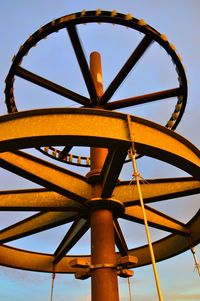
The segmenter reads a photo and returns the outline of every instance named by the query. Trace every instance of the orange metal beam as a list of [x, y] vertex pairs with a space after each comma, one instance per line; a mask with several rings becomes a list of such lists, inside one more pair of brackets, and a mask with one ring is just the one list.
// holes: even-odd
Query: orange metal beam
[[[113, 212], [107, 209], [94, 209], [90, 212], [91, 236], [91, 263], [93, 267], [91, 271], [91, 280], [92, 288], [91, 286], [92, 301], [118, 301], [119, 299], [118, 285], [116, 264], [115, 243], [113, 220]], [[90, 57], [90, 69], [98, 96], [103, 94], [102, 74], [101, 59], [99, 53], [93, 52]], [[91, 148], [91, 174], [96, 173], [100, 175], [102, 169], [108, 152], [106, 148]], [[92, 189], [93, 197], [100, 197], [102, 193], [102, 186], [101, 179], [99, 176], [96, 181], [92, 184]], [[125, 157], [123, 156], [120, 168], [121, 169]], [[112, 187], [111, 192], [112, 193], [114, 187]], [[100, 123], [98, 127], [102, 127]], [[117, 179], [114, 178], [115, 183]], [[112, 266], [114, 267], [108, 267], [108, 265]]]

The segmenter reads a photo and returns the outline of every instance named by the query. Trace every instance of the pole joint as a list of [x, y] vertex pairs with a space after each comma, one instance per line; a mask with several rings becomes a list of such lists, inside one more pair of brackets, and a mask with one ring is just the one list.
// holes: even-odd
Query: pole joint
[[136, 263], [138, 262], [138, 258], [137, 257], [128, 255], [128, 256], [121, 257], [116, 264], [107, 263], [99, 264], [92, 265], [88, 260], [79, 259], [77, 258], [70, 261], [70, 266], [73, 267], [78, 268], [78, 270], [75, 274], [75, 278], [78, 279], [83, 280], [87, 279], [92, 276], [91, 275], [92, 270], [108, 268], [114, 269], [117, 271], [117, 275], [123, 278], [127, 278], [132, 277], [135, 273], [129, 268], [133, 268]]

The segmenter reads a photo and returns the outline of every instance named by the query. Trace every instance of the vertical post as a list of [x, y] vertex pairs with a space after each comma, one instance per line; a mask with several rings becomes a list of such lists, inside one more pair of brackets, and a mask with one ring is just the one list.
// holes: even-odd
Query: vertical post
[[[94, 84], [96, 90], [97, 96], [99, 99], [103, 94], [103, 86], [102, 73], [101, 58], [99, 53], [97, 52], [92, 52], [90, 55], [90, 70], [91, 74]], [[91, 153], [91, 171], [97, 171], [97, 172], [101, 170], [105, 160], [107, 153], [107, 149], [103, 148], [98, 148], [92, 147], [90, 151]], [[98, 109], [98, 99], [96, 100], [97, 106]]]
[[[116, 267], [115, 243], [113, 221], [113, 215], [111, 211], [107, 209], [98, 209], [92, 208], [90, 217], [91, 227], [91, 263], [92, 267], [91, 274], [91, 287], [92, 301], [119, 301], [118, 287], [117, 272]], [[97, 52], [92, 52], [90, 58], [90, 69], [97, 93], [99, 98], [103, 93], [102, 72], [100, 54]], [[107, 149], [91, 147], [91, 174], [99, 175], [103, 165], [107, 154]], [[101, 189], [102, 189], [100, 180], [97, 176], [97, 180], [93, 184], [93, 197], [101, 198]], [[97, 108], [98, 106], [98, 99], [97, 101]]]

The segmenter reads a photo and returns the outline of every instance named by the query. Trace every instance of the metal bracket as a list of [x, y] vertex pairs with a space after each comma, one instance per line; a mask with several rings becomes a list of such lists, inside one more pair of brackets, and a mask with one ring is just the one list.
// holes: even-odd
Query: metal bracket
[[130, 268], [134, 268], [132, 267], [138, 262], [138, 258], [137, 257], [128, 255], [120, 258], [117, 264], [113, 264], [107, 263], [101, 264], [91, 265], [87, 259], [76, 258], [70, 261], [69, 263], [71, 267], [74, 267], [79, 269], [80, 270], [75, 273], [75, 278], [78, 279], [83, 280], [87, 279], [92, 276], [91, 275], [91, 271], [95, 269], [108, 268], [112, 268], [117, 270], [117, 275], [123, 278], [127, 278], [131, 277], [135, 274], [134, 273]]

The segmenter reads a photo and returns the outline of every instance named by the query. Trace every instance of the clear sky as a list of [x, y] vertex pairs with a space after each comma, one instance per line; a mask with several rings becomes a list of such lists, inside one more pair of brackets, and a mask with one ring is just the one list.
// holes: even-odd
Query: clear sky
[[[9, 70], [14, 55], [29, 36], [43, 25], [58, 17], [83, 10], [95, 10], [99, 8], [103, 10], [115, 10], [125, 14], [129, 13], [139, 19], [143, 19], [157, 30], [167, 36], [170, 42], [176, 46], [177, 51], [182, 58], [188, 80], [188, 101], [185, 113], [176, 131], [199, 147], [200, 110], [199, 105], [200, 94], [199, 85], [200, 55], [200, 0], [114, 0], [110, 1], [102, 0], [56, 0], [36, 0], [32, 1], [18, 0], [0, 0], [0, 115], [7, 114], [4, 99], [4, 81]], [[72, 53], [65, 33], [61, 32], [40, 42], [23, 61], [26, 68], [60, 84], [72, 87], [76, 92], [84, 95], [86, 92], [77, 67], [73, 65]], [[95, 50], [101, 51], [102, 56], [104, 86], [107, 86], [139, 40], [139, 35], [132, 36], [132, 31], [114, 26], [107, 29], [102, 23], [94, 27], [88, 25], [80, 27], [80, 34], [86, 55]], [[114, 95], [114, 99], [172, 88], [177, 79], [171, 60], [160, 47], [155, 46], [144, 56], [143, 60], [139, 62], [134, 74], [129, 75], [121, 90]], [[180, 255], [158, 264], [158, 269], [164, 300], [200, 300], [200, 283], [198, 275], [194, 270], [194, 263], [190, 250]], [[30, 272], [0, 267], [0, 301], [50, 300], [51, 274]], [[15, 94], [19, 110], [55, 106], [78, 106], [71, 102], [66, 104], [63, 98], [34, 87], [26, 82], [18, 79], [15, 84]], [[86, 301], [90, 300], [90, 280], [78, 281], [71, 275], [56, 275], [54, 301]], [[134, 301], [152, 301], [157, 300], [155, 284], [151, 265], [143, 268], [135, 269], [135, 276], [131, 279]], [[56, 240], [60, 239], [66, 230], [64, 226], [58, 230], [53, 230], [13, 242], [13, 246], [45, 252], [53, 252]], [[191, 196], [167, 202], [157, 207], [164, 212], [186, 223], [199, 209], [199, 196]], [[152, 105], [144, 105], [128, 112], [154, 121], [164, 125], [169, 118], [174, 106], [174, 98], [167, 101], [161, 101]], [[151, 178], [185, 176], [186, 174], [166, 164], [155, 163], [143, 158], [139, 164], [140, 172], [144, 178]], [[0, 190], [36, 187], [36, 185], [0, 169]], [[123, 229], [129, 244], [133, 247], [146, 243], [143, 227], [135, 225], [133, 232], [129, 223], [123, 223]], [[0, 213], [0, 227], [5, 227], [28, 215], [24, 213]], [[119, 279], [120, 300], [129, 301], [127, 280]], [[87, 234], [73, 252], [89, 252], [89, 238]], [[121, 175], [122, 179], [131, 179], [131, 171], [128, 167]], [[153, 241], [164, 235], [161, 231], [152, 231]], [[200, 247], [196, 246], [197, 255], [200, 261]], [[71, 69], [70, 77], [66, 76]]]

